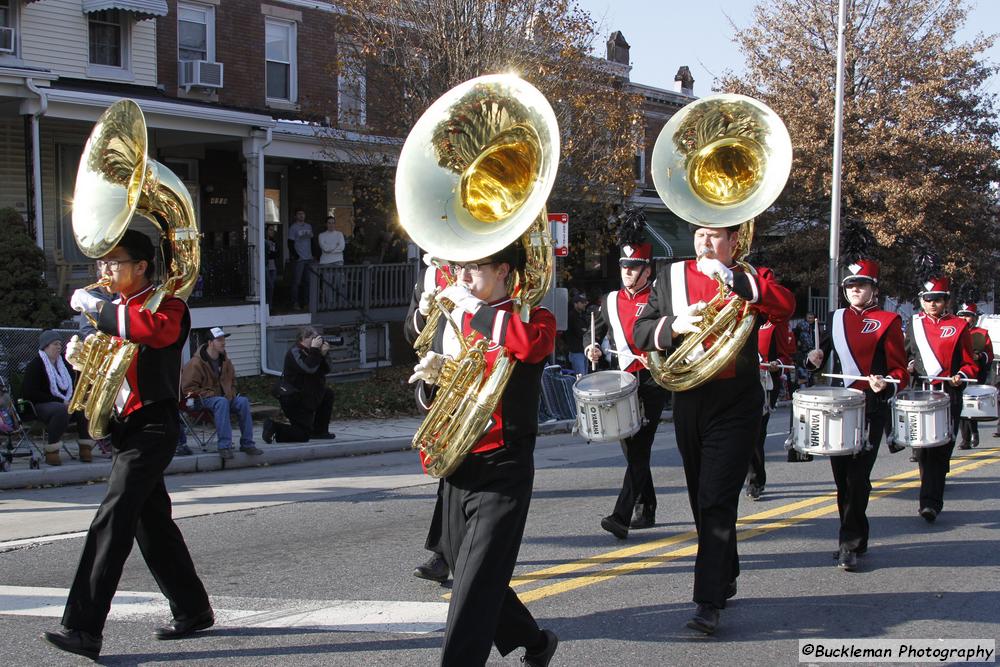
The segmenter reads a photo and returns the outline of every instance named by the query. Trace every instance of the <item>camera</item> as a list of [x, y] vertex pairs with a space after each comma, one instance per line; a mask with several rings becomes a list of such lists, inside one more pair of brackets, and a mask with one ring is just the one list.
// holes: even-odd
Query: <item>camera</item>
[[344, 345], [344, 337], [341, 335], [336, 335], [332, 336], [323, 336], [323, 340], [332, 347], [338, 347]]

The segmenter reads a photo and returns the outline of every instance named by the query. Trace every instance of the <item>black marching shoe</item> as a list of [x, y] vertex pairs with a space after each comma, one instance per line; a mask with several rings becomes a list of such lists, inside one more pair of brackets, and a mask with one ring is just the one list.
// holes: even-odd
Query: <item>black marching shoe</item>
[[424, 563], [416, 567], [413, 572], [413, 576], [420, 578], [442, 583], [446, 582], [449, 577], [450, 571], [446, 561], [442, 555], [434, 552], [429, 559]]
[[618, 520], [614, 515], [610, 515], [601, 519], [601, 527], [605, 530], [611, 533], [618, 539], [623, 540], [627, 538], [629, 528]]
[[970, 443], [967, 441], [963, 441], [959, 444], [958, 449], [964, 450], [968, 450], [971, 449]]
[[929, 523], [934, 523], [939, 513], [938, 511], [930, 507], [924, 507], [919, 509], [919, 515], [923, 518]]
[[747, 487], [746, 494], [751, 500], [756, 501], [760, 499], [763, 490], [763, 486], [755, 483], [750, 483]]
[[837, 567], [851, 573], [857, 569], [857, 556], [853, 551], [846, 547], [841, 547], [838, 553], [838, 558]]
[[531, 667], [547, 667], [558, 645], [559, 640], [555, 633], [545, 628], [542, 633], [546, 641], [544, 648], [540, 651], [534, 652], [527, 651], [522, 658], [522, 663]]
[[102, 636], [84, 631], [66, 628], [53, 632], [43, 632], [42, 639], [61, 650], [86, 657], [95, 661], [99, 658], [102, 645]]
[[630, 523], [630, 528], [635, 529], [643, 529], [655, 526], [655, 510], [647, 511], [646, 506], [642, 504], [636, 504], [633, 516]]
[[725, 598], [722, 604], [722, 609], [725, 609], [727, 606], [727, 601], [735, 597], [738, 591], [737, 582], [735, 579], [727, 585], [725, 593]]
[[720, 614], [719, 610], [708, 604], [698, 604], [695, 615], [687, 621], [686, 626], [691, 629], [701, 632], [707, 635], [713, 635], [718, 626]]
[[213, 611], [209, 609], [189, 619], [183, 620], [173, 619], [169, 625], [158, 628], [153, 632], [157, 640], [171, 640], [187, 637], [199, 631], [204, 630], [214, 625], [215, 621]]

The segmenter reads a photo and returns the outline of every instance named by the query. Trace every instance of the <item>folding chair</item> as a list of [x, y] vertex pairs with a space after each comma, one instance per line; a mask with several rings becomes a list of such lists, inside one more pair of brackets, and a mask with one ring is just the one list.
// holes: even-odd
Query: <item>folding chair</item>
[[208, 451], [208, 446], [216, 436], [216, 432], [213, 412], [205, 407], [197, 407], [194, 396], [186, 396], [179, 402], [179, 412], [181, 420], [181, 427], [185, 436], [192, 438], [197, 442], [203, 452]]
[[15, 457], [29, 457], [29, 469], [38, 469], [44, 452], [40, 446], [34, 442], [25, 426], [22, 416], [10, 394], [9, 386], [6, 381], [0, 378], [0, 409], [6, 410], [12, 423], [10, 432], [0, 434], [4, 441], [3, 448], [0, 452], [0, 471], [9, 471]]

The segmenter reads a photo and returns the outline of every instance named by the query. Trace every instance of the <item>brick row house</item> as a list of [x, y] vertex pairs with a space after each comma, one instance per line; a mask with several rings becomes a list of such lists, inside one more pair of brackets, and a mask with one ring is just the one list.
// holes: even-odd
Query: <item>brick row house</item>
[[[111, 104], [124, 96], [135, 100], [144, 111], [149, 132], [148, 155], [175, 173], [191, 193], [203, 238], [202, 276], [191, 299], [194, 349], [204, 328], [223, 325], [232, 335], [228, 348], [240, 376], [278, 369], [298, 326], [311, 322], [344, 334], [345, 346], [335, 350], [338, 369], [345, 371], [391, 363], [394, 348], [403, 360], [408, 351], [399, 333], [417, 266], [389, 212], [368, 203], [372, 176], [388, 189], [402, 139], [380, 133], [380, 114], [391, 113], [393, 89], [379, 75], [379, 64], [354, 58], [351, 44], [338, 40], [336, 26], [341, 14], [336, 4], [313, 0], [0, 0], [0, 207], [13, 207], [24, 214], [47, 258], [49, 283], [63, 294], [92, 280], [92, 263], [76, 247], [69, 222], [78, 161], [95, 119]], [[265, 238], [275, 240], [280, 268], [288, 258], [287, 229], [300, 207], [318, 235], [329, 212], [336, 212], [337, 225], [348, 240], [345, 266], [314, 273], [309, 308], [296, 311], [282, 272], [268, 304]], [[690, 99], [690, 89], [677, 93], [639, 86], [647, 101], [647, 153], [651, 153], [660, 120]], [[638, 201], [648, 200], [642, 153], [637, 157]], [[609, 41], [609, 55], [618, 58], [627, 79], [628, 48], [613, 50]]]

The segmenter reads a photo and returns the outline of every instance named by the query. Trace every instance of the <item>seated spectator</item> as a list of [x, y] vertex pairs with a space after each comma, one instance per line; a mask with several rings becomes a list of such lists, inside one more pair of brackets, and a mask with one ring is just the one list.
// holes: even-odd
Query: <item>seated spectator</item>
[[333, 391], [326, 385], [326, 376], [330, 369], [326, 356], [330, 346], [315, 328], [307, 326], [300, 331], [297, 342], [286, 353], [281, 377], [275, 386], [274, 392], [289, 423], [285, 424], [266, 418], [263, 427], [263, 438], [265, 442], [308, 442], [310, 438], [332, 439], [336, 436], [328, 431], [333, 404]]
[[[63, 343], [56, 332], [47, 329], [40, 334], [38, 355], [31, 360], [25, 369], [22, 391], [22, 397], [32, 402], [38, 419], [46, 425], [47, 442], [44, 447], [45, 462], [52, 466], [61, 466], [60, 448], [71, 417], [68, 406], [73, 394], [74, 384], [68, 367], [62, 358]], [[91, 462], [94, 442], [89, 436], [86, 421], [81, 411], [74, 414], [78, 428], [79, 455], [82, 462]]]
[[238, 417], [240, 428], [240, 451], [250, 455], [258, 455], [263, 452], [254, 445], [252, 420], [248, 398], [236, 393], [234, 365], [225, 353], [227, 334], [219, 327], [212, 327], [209, 333], [209, 341], [201, 345], [182, 370], [181, 381], [181, 391], [185, 397], [193, 398], [195, 409], [205, 408], [212, 411], [216, 430], [220, 459], [227, 460], [233, 459], [230, 414], [235, 413]]

